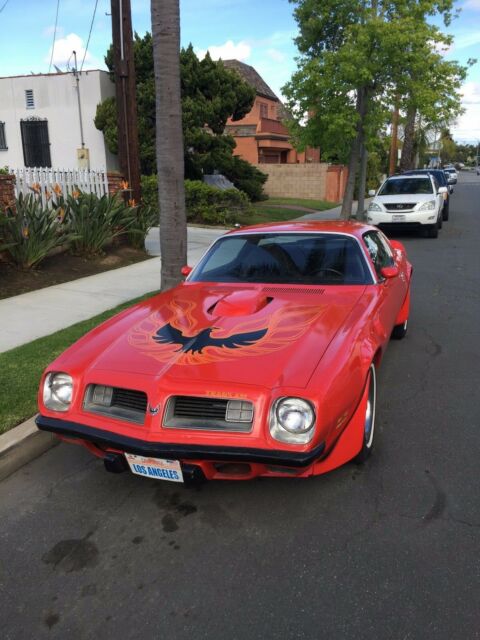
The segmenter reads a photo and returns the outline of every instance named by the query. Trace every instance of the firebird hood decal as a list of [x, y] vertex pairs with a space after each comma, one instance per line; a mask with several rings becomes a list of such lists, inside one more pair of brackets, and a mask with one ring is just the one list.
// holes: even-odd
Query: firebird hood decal
[[139, 350], [145, 355], [153, 358], [160, 362], [174, 361], [178, 365], [206, 364], [235, 359], [246, 356], [260, 356], [284, 348], [303, 335], [314, 321], [321, 317], [325, 310], [325, 305], [313, 306], [279, 307], [271, 315], [259, 314], [259, 318], [252, 316], [241, 320], [235, 319], [234, 326], [216, 326], [223, 324], [220, 317], [205, 318], [203, 313], [198, 313], [197, 304], [188, 300], [174, 299], [134, 327], [128, 338], [129, 344]]

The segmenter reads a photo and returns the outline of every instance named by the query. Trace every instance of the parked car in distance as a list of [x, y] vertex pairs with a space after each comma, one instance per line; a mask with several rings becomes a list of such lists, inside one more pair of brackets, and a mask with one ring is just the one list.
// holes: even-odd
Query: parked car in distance
[[455, 168], [456, 167], [445, 167], [443, 170], [447, 176], [448, 183], [451, 184], [457, 184], [458, 176], [457, 172]]
[[244, 227], [218, 238], [194, 269], [183, 267], [186, 282], [125, 310], [85, 335], [47, 367], [40, 384], [38, 427], [85, 447], [115, 473], [126, 470], [151, 479], [181, 482], [188, 478], [247, 480], [258, 476], [305, 477], [325, 473], [352, 459], [362, 463], [370, 454], [374, 440], [378, 368], [390, 338], [404, 338], [408, 324], [412, 267], [401, 242], [389, 241], [377, 227], [353, 222], [293, 222]]
[[433, 175], [396, 175], [387, 178], [377, 192], [370, 191], [369, 195], [374, 196], [367, 210], [367, 221], [385, 230], [397, 230], [401, 229], [412, 230], [424, 230], [428, 237], [436, 238], [442, 226], [444, 199], [444, 194], [449, 192], [446, 186], [440, 186]]
[[417, 169], [404, 172], [402, 175], [425, 175], [430, 174], [435, 178], [439, 186], [445, 187], [449, 190], [443, 194], [444, 198], [444, 202], [442, 214], [443, 221], [448, 221], [449, 217], [450, 196], [453, 192], [453, 185], [449, 185], [448, 182], [447, 177], [444, 171], [440, 169]]

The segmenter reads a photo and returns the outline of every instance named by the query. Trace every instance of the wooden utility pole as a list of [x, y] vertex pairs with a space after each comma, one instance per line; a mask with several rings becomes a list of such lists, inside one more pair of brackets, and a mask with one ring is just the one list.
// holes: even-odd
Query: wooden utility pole
[[389, 167], [389, 175], [394, 175], [398, 160], [398, 130], [399, 112], [398, 101], [396, 101], [393, 112], [392, 117], [391, 144], [390, 150]]
[[112, 33], [117, 110], [118, 134], [118, 151], [120, 170], [128, 184], [132, 198], [139, 202], [141, 196], [140, 165], [136, 101], [136, 83], [135, 74], [130, 0], [111, 0]]

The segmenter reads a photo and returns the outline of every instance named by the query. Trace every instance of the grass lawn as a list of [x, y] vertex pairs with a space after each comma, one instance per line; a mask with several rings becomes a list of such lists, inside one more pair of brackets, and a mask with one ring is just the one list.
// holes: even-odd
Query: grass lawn
[[[336, 206], [334, 203], [324, 201], [283, 198], [269, 198], [268, 200], [259, 202], [253, 205], [253, 214], [239, 217], [239, 224], [246, 225], [273, 222], [278, 222], [291, 220], [302, 216], [309, 212], [298, 208], [299, 207], [311, 208], [317, 210], [327, 210]], [[274, 205], [282, 205], [280, 208]]]
[[37, 393], [41, 375], [46, 366], [70, 345], [90, 330], [105, 320], [137, 302], [150, 297], [157, 292], [151, 292], [143, 296], [125, 303], [92, 318], [78, 323], [69, 327], [6, 352], [0, 353], [0, 376], [2, 392], [0, 396], [0, 433], [3, 433], [27, 419], [37, 412]]
[[[277, 204], [286, 205], [290, 205], [292, 209], [299, 206], [313, 209], [321, 211], [329, 209], [338, 205], [334, 203], [321, 200], [303, 199], [293, 198], [273, 197], [275, 198], [270, 198], [264, 203], [270, 205], [270, 204], [279, 205]], [[259, 203], [260, 205], [263, 203]]]

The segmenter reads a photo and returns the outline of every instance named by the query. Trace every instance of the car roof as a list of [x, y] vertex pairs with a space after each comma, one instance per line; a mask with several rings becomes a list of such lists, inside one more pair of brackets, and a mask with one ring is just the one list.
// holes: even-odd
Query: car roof
[[393, 175], [388, 177], [387, 180], [393, 180], [412, 179], [424, 179], [424, 175], [407, 174], [405, 173], [406, 174], [397, 175]]
[[354, 221], [332, 220], [323, 221], [319, 220], [310, 220], [296, 221], [291, 221], [252, 225], [235, 229], [225, 235], [241, 235], [245, 233], [309, 233], [316, 232], [333, 233], [349, 235], [359, 238], [367, 231], [372, 230], [379, 231], [376, 227], [358, 222]]

